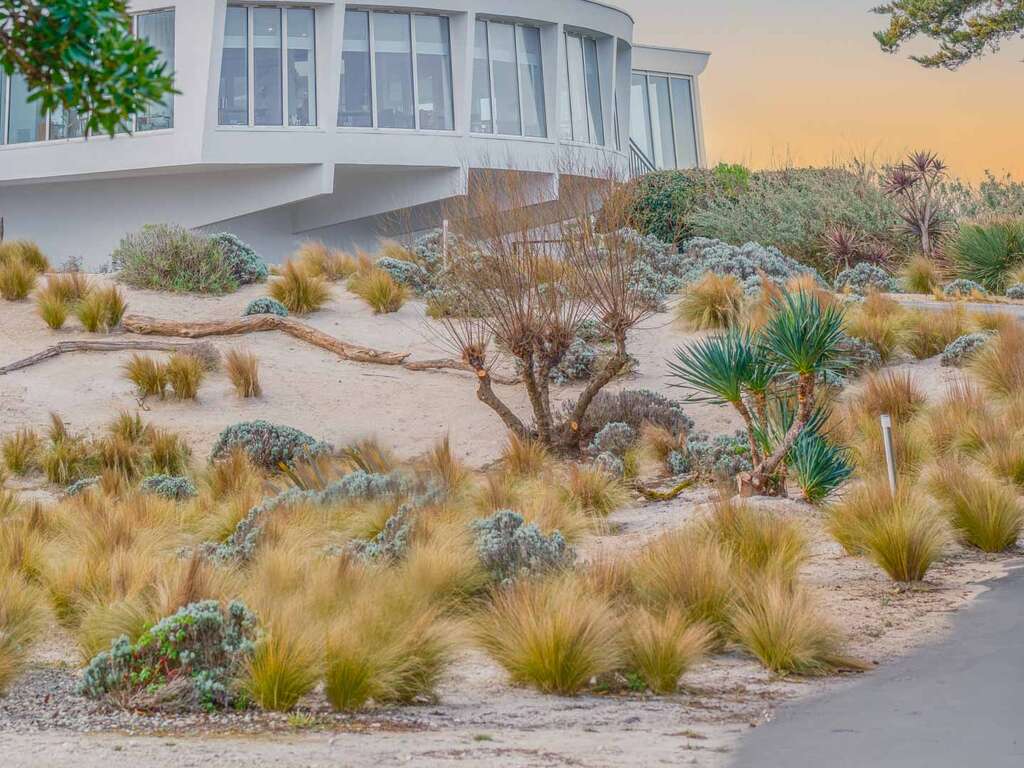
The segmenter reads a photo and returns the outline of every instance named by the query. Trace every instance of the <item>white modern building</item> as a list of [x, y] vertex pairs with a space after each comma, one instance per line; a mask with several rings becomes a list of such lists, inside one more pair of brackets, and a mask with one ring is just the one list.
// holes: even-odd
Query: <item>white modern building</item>
[[84, 136], [79, 116], [63, 111], [45, 114], [28, 101], [23, 79], [0, 75], [0, 211], [8, 238], [35, 239], [55, 262], [79, 256], [91, 267], [105, 263], [122, 235], [147, 223], [174, 222], [211, 231], [230, 231], [253, 243], [267, 260], [281, 260], [302, 238], [318, 238], [341, 246], [370, 240], [405, 221], [407, 228], [435, 226], [444, 200], [465, 193], [474, 173], [512, 168], [536, 174], [538, 198], [556, 197], [567, 154], [574, 174], [605, 173], [612, 166], [624, 175], [659, 168], [702, 166], [705, 160], [698, 77], [707, 65], [709, 53], [634, 45], [632, 17], [622, 10], [591, 0], [437, 0], [437, 8], [402, 0], [279, 0], [270, 3], [227, 0], [132, 0], [135, 32], [160, 50], [173, 70], [179, 94], [139, 115], [119, 136]]

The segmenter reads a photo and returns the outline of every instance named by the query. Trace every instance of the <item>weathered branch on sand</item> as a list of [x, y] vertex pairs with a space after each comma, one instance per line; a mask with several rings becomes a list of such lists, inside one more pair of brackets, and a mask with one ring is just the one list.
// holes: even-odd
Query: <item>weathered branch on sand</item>
[[172, 336], [190, 338], [233, 335], [270, 331], [280, 331], [333, 353], [346, 360], [387, 365], [401, 365], [409, 354], [377, 350], [347, 343], [320, 331], [293, 318], [273, 315], [255, 315], [236, 319], [201, 322], [180, 322], [137, 315], [126, 315], [121, 323], [127, 332], [145, 335]]
[[[475, 376], [478, 375], [474, 368], [467, 363], [451, 358], [407, 361], [401, 365], [406, 369], [414, 371], [441, 370], [449, 370], [464, 371]], [[501, 385], [514, 385], [521, 382], [521, 377], [509, 376], [490, 372], [488, 376], [491, 382]]]
[[0, 375], [4, 375], [39, 363], [66, 353], [104, 351], [116, 352], [128, 350], [145, 351], [184, 352], [193, 354], [202, 359], [217, 359], [219, 355], [214, 347], [208, 342], [187, 342], [116, 338], [101, 339], [73, 340], [62, 341], [42, 351], [4, 366], [0, 366]]

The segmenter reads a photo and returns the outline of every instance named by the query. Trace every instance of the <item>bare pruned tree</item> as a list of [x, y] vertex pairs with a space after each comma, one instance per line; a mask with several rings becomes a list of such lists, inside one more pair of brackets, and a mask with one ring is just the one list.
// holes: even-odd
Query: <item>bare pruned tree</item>
[[[639, 239], [621, 231], [628, 224], [629, 192], [611, 171], [596, 179], [562, 171], [557, 195], [552, 194], [543, 176], [526, 172], [484, 172], [475, 177], [468, 193], [446, 212], [454, 230], [461, 235], [449, 250], [448, 278], [458, 297], [459, 315], [442, 320], [447, 341], [477, 374], [477, 397], [497, 414], [511, 431], [567, 453], [579, 450], [577, 429], [595, 395], [628, 365], [627, 333], [653, 310], [634, 282], [642, 254]], [[589, 381], [567, 416], [560, 418], [552, 408], [549, 385], [551, 371], [559, 365], [576, 336], [583, 319], [598, 320], [614, 343], [615, 351]], [[526, 422], [494, 392], [490, 372], [497, 359], [498, 349], [517, 359], [532, 411], [532, 420]]]

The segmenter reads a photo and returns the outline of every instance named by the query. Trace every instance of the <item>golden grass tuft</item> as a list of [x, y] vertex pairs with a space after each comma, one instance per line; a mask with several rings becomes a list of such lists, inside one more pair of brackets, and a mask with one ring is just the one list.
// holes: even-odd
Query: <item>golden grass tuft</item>
[[335, 709], [346, 711], [362, 709], [370, 701], [380, 704], [409, 703], [418, 698], [435, 699], [437, 685], [451, 661], [456, 639], [450, 624], [444, 621], [436, 608], [413, 602], [395, 590], [377, 586], [356, 598], [328, 632], [325, 656], [325, 695]]
[[281, 303], [293, 314], [304, 315], [316, 311], [329, 301], [331, 296], [330, 288], [324, 278], [306, 268], [302, 263], [290, 259], [278, 269], [278, 274], [269, 281], [268, 291], [270, 296]]
[[332, 282], [346, 279], [356, 271], [358, 264], [352, 256], [342, 251], [330, 248], [321, 241], [308, 240], [301, 243], [293, 256], [296, 261], [311, 274]]
[[665, 533], [653, 540], [632, 558], [631, 579], [634, 589], [640, 601], [655, 610], [663, 610], [671, 606], [679, 607], [690, 622], [706, 622], [723, 638], [727, 633], [734, 600], [733, 579], [733, 560], [727, 551], [709, 539], [695, 526]]
[[759, 510], [744, 501], [733, 498], [720, 497], [713, 504], [710, 513], [702, 522], [706, 534], [732, 555], [733, 562], [746, 568], [752, 578], [763, 578], [766, 573], [790, 582], [796, 579], [799, 568], [808, 558], [805, 538], [795, 521], [784, 518], [777, 514]]
[[696, 282], [686, 287], [676, 307], [676, 318], [684, 327], [694, 330], [721, 329], [732, 327], [738, 323], [742, 312], [744, 294], [743, 289], [736, 277], [732, 275], [720, 275], [708, 272]]
[[201, 384], [206, 374], [201, 361], [193, 355], [187, 353], [175, 352], [168, 359], [165, 366], [167, 381], [178, 400], [187, 400], [196, 399]]
[[973, 354], [966, 367], [991, 394], [1004, 397], [1010, 397], [1024, 390], [1024, 329], [1016, 324], [1002, 330]]
[[24, 240], [10, 240], [0, 241], [0, 267], [15, 261], [21, 261], [37, 273], [41, 274], [47, 272], [50, 267], [48, 260], [34, 241]]
[[321, 658], [317, 646], [296, 627], [302, 626], [300, 616], [279, 617], [274, 621], [268, 632], [258, 643], [244, 670], [242, 684], [244, 690], [251, 699], [263, 709], [284, 712], [293, 709], [300, 699], [314, 688], [320, 678]]
[[37, 313], [47, 326], [54, 330], [58, 330], [63, 327], [70, 312], [70, 308], [66, 300], [55, 294], [46, 291], [38, 294], [36, 300]]
[[641, 677], [652, 692], [663, 695], [672, 694], [678, 689], [680, 677], [687, 671], [711, 649], [715, 635], [713, 630], [704, 624], [687, 622], [681, 611], [670, 608], [661, 616], [656, 616], [641, 608], [633, 611], [626, 619], [626, 651], [627, 665]]
[[606, 517], [629, 501], [629, 492], [620, 480], [597, 465], [571, 463], [568, 468], [562, 488], [565, 500], [587, 514], [602, 518]]
[[148, 439], [152, 430], [137, 412], [133, 414], [123, 409], [107, 426], [107, 432], [112, 436], [120, 438], [130, 443], [137, 443]]
[[[876, 519], [891, 515], [895, 506], [901, 502], [894, 505], [887, 478], [875, 476], [848, 487], [839, 499], [829, 504], [825, 510], [825, 529], [843, 548], [849, 555], [859, 555], [865, 553], [865, 539], [867, 531]], [[908, 493], [904, 490], [901, 497]]]
[[241, 398], [256, 398], [261, 397], [262, 391], [259, 379], [259, 361], [255, 353], [235, 349], [227, 351], [224, 360], [225, 369], [235, 389], [237, 395]]
[[92, 287], [86, 274], [78, 271], [54, 273], [47, 276], [47, 281], [44, 289], [45, 293], [58, 297], [68, 304], [79, 301], [89, 293]]
[[8, 301], [19, 301], [25, 299], [36, 285], [38, 274], [30, 265], [20, 258], [13, 258], [4, 263], [0, 263], [0, 297]]
[[872, 294], [861, 304], [851, 308], [845, 313], [844, 328], [847, 334], [870, 344], [878, 351], [883, 363], [888, 362], [893, 359], [902, 343], [903, 339], [902, 308], [889, 309], [886, 305], [892, 301], [886, 298], [875, 298], [878, 294]]
[[360, 469], [371, 474], [375, 473], [386, 474], [397, 466], [397, 459], [392, 451], [384, 446], [375, 438], [363, 438], [352, 443], [342, 449], [340, 455], [344, 463], [354, 469]]
[[384, 239], [379, 242], [376, 254], [377, 258], [389, 258], [402, 261], [416, 262], [416, 256], [411, 250], [401, 243], [393, 239]]
[[44, 631], [47, 623], [46, 600], [39, 590], [17, 573], [0, 573], [0, 695], [4, 694], [12, 682], [25, 668], [30, 648]]
[[112, 642], [123, 635], [133, 642], [141, 636], [147, 628], [161, 618], [146, 602], [139, 594], [129, 598], [111, 601], [103, 600], [88, 601], [82, 608], [82, 614], [73, 633], [78, 652], [83, 662], [87, 662], [100, 652], [109, 650]]
[[502, 467], [510, 474], [517, 477], [529, 477], [538, 475], [549, 467], [553, 460], [546, 448], [539, 442], [526, 437], [521, 437], [515, 433], [510, 431], [507, 437], [506, 443], [501, 455]]
[[96, 451], [101, 470], [108, 470], [115, 473], [130, 482], [139, 478], [143, 475], [145, 457], [142, 448], [139, 444], [118, 435], [110, 435], [97, 442]]
[[920, 434], [920, 439], [927, 442], [938, 456], [952, 451], [977, 452], [997, 428], [995, 420], [987, 398], [981, 389], [967, 379], [960, 378], [952, 381], [942, 399], [917, 416], [907, 428]]
[[426, 455], [424, 462], [427, 470], [440, 481], [442, 487], [450, 493], [459, 491], [470, 481], [471, 471], [454, 453], [449, 436], [447, 435], [436, 443]]
[[94, 288], [83, 298], [79, 301], [75, 308], [76, 316], [86, 330], [95, 333], [106, 332], [117, 327], [120, 323], [127, 308], [127, 303], [117, 286], [112, 285], [101, 288]]
[[890, 498], [886, 505], [878, 490], [874, 496], [866, 497], [873, 506], [855, 508], [851, 500], [840, 514], [830, 517], [829, 528], [841, 542], [845, 540], [865, 553], [894, 580], [902, 583], [921, 581], [930, 567], [942, 554], [949, 540], [949, 531], [944, 521], [917, 489], [905, 487], [898, 489], [895, 499]]
[[623, 656], [619, 620], [607, 599], [588, 591], [577, 581], [567, 576], [543, 580], [523, 580], [496, 594], [491, 605], [477, 621], [477, 640], [509, 674], [514, 683], [531, 685], [543, 692], [574, 696], [588, 685], [592, 678], [615, 670], [620, 666]]
[[961, 461], [945, 461], [935, 464], [925, 476], [926, 487], [939, 502], [942, 510], [961, 539], [971, 546], [986, 552], [1002, 552], [1015, 546], [1020, 535], [1022, 523], [1022, 511], [1016, 492], [1011, 488], [977, 471], [972, 471]]
[[36, 458], [36, 453], [40, 444], [39, 436], [35, 431], [28, 428], [21, 428], [6, 436], [0, 444], [0, 455], [7, 470], [16, 475], [23, 475], [33, 468]]
[[123, 368], [126, 377], [135, 385], [138, 395], [143, 398], [154, 396], [163, 398], [168, 382], [166, 364], [152, 356], [134, 353]]
[[923, 390], [910, 372], [890, 370], [871, 374], [865, 378], [863, 385], [853, 402], [853, 408], [876, 419], [882, 414], [888, 414], [892, 417], [894, 424], [905, 424], [925, 406], [927, 398]]
[[88, 458], [88, 452], [85, 445], [78, 439], [69, 438], [55, 442], [51, 442], [39, 452], [39, 463], [48, 481], [60, 485], [65, 486], [78, 479], [85, 468]]
[[762, 579], [749, 583], [738, 603], [733, 620], [735, 634], [740, 643], [768, 669], [779, 674], [789, 673], [803, 675], [827, 674], [838, 668], [863, 666], [842, 655], [842, 638], [835, 626], [825, 618], [806, 590], [778, 580]]
[[205, 474], [204, 483], [214, 501], [220, 501], [228, 498], [248, 487], [260, 484], [260, 478], [259, 471], [252, 462], [244, 447], [236, 444], [226, 456], [210, 463]]
[[911, 293], [930, 294], [944, 283], [942, 271], [935, 261], [919, 253], [908, 260], [901, 271], [901, 275], [905, 289]]
[[348, 290], [365, 301], [373, 310], [375, 314], [392, 313], [397, 311], [402, 307], [409, 295], [408, 289], [399, 283], [385, 270], [375, 268], [366, 272], [357, 272], [350, 277], [348, 283]]
[[929, 310], [913, 310], [907, 312], [902, 321], [902, 344], [911, 355], [918, 359], [925, 359], [942, 353], [949, 343], [970, 331], [970, 324], [962, 306], [960, 304], [937, 311]]

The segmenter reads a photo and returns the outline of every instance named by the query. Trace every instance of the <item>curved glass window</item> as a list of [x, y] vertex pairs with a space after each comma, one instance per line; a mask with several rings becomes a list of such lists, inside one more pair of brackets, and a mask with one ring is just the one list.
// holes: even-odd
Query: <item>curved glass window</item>
[[604, 145], [605, 137], [598, 42], [595, 38], [567, 31], [564, 38], [566, 63], [561, 89], [560, 135], [565, 140]]
[[[159, 52], [158, 63], [166, 64], [166, 71], [171, 72], [174, 67], [175, 33], [175, 14], [173, 9], [140, 14], [136, 15], [136, 36], [145, 40]], [[136, 116], [136, 131], [142, 131], [168, 129], [173, 127], [174, 94], [167, 94], [161, 102], [150, 104], [146, 110]], [[74, 118], [70, 115], [71, 119], [66, 124], [72, 135], [83, 135], [76, 128]]]
[[687, 77], [653, 73], [633, 72], [632, 79], [630, 114], [630, 140], [657, 169], [698, 167], [699, 159], [691, 79]]
[[371, 127], [432, 130], [454, 130], [454, 102], [452, 89], [449, 20], [446, 16], [361, 10], [349, 10], [345, 13], [342, 54], [342, 74], [338, 121], [339, 127]]
[[300, 7], [252, 6], [229, 5], [226, 11], [219, 94], [218, 124], [233, 126], [315, 126], [317, 122], [316, 96], [315, 13], [313, 9]]
[[474, 33], [474, 57], [471, 112], [471, 128], [472, 132], [547, 137], [547, 126], [540, 28], [508, 22], [477, 19]]

